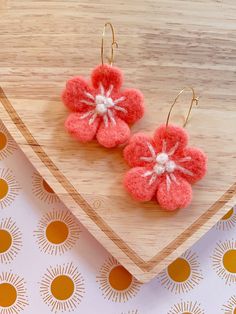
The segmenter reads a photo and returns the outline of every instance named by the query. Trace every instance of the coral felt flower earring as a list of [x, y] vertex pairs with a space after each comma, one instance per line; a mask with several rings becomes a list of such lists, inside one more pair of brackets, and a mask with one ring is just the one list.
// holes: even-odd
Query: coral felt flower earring
[[[140, 91], [133, 89], [122, 89], [123, 79], [123, 75], [120, 69], [112, 66], [114, 58], [114, 47], [118, 45], [115, 40], [114, 31], [113, 27], [111, 23], [106, 23], [104, 27], [101, 48], [101, 56], [102, 64], [93, 69], [91, 75], [91, 82], [87, 81], [82, 77], [75, 77], [70, 79], [67, 83], [62, 95], [63, 102], [72, 112], [65, 121], [65, 127], [71, 135], [81, 142], [88, 142], [96, 138], [101, 145], [108, 148], [114, 147], [124, 143], [130, 138], [130, 131], [129, 124], [133, 124], [143, 116], [144, 112], [143, 96]], [[113, 41], [111, 47], [111, 54], [110, 65], [104, 63], [104, 38], [106, 26], [110, 26], [112, 31]]]
[[[192, 190], [191, 185], [201, 179], [205, 175], [207, 168], [207, 157], [200, 149], [188, 146], [188, 135], [184, 128], [168, 124], [171, 111], [178, 98], [185, 89], [183, 89], [176, 98], [169, 112], [166, 124], [159, 126], [154, 133], [153, 138], [141, 133], [135, 134], [130, 140], [128, 145], [124, 148], [124, 157], [128, 164], [133, 168], [126, 173], [124, 180], [124, 185], [128, 192], [138, 201], [148, 201], [155, 197], [160, 206], [168, 211], [172, 211], [177, 209], [186, 207], [190, 204], [192, 197]], [[192, 88], [193, 96], [190, 108], [184, 126], [186, 126], [193, 103], [198, 101]]]

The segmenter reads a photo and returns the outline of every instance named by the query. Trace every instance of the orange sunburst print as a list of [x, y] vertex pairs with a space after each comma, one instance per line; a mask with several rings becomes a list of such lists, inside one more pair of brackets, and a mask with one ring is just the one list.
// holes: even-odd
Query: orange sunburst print
[[19, 252], [22, 246], [22, 235], [19, 229], [16, 224], [11, 218], [6, 218], [8, 219], [3, 219], [0, 223], [0, 263], [10, 263], [16, 256]]
[[217, 222], [216, 227], [218, 230], [227, 231], [228, 231], [233, 228], [236, 227], [236, 206], [234, 207], [233, 207]]
[[11, 155], [13, 151], [17, 148], [16, 144], [3, 124], [0, 119], [0, 160], [2, 160], [5, 158], [6, 158]]
[[182, 301], [182, 302], [175, 304], [170, 310], [167, 314], [205, 314], [205, 312], [201, 307], [199, 303], [195, 301], [196, 302], [188, 301]]
[[79, 238], [80, 234], [80, 228], [78, 220], [67, 210], [54, 210], [44, 215], [39, 222], [37, 228], [34, 232], [34, 235], [39, 246], [41, 251], [48, 254], [55, 255], [60, 255], [64, 253], [73, 247]]
[[160, 273], [159, 278], [162, 286], [163, 286], [172, 292], [176, 293], [185, 293], [189, 291], [195, 287], [203, 279], [199, 264], [197, 255], [193, 252], [187, 250], [182, 256], [178, 258], [173, 262], [164, 270]]
[[32, 190], [33, 194], [39, 199], [44, 202], [51, 204], [58, 202], [59, 200], [58, 196], [56, 195], [54, 191], [49, 185], [40, 175], [40, 174], [35, 172], [33, 175]]
[[129, 272], [112, 257], [110, 257], [102, 266], [97, 277], [97, 282], [99, 283], [99, 287], [105, 299], [111, 300], [114, 302], [126, 302], [135, 296], [139, 290], [141, 285]]
[[16, 197], [19, 193], [20, 189], [20, 187], [13, 174], [11, 170], [7, 169], [0, 169], [0, 208], [2, 209], [8, 206], [14, 201]]
[[218, 242], [213, 253], [212, 257], [212, 266], [218, 276], [226, 282], [224, 283], [230, 285], [236, 283], [236, 241], [232, 239], [233, 240], [228, 240], [224, 242]]
[[0, 272], [0, 313], [3, 314], [24, 313], [24, 310], [28, 303], [26, 292], [24, 279], [19, 277], [20, 276], [10, 273], [6, 272], [2, 272], [1, 274]]
[[72, 311], [76, 310], [81, 302], [85, 292], [84, 285], [84, 280], [82, 276], [77, 267], [71, 263], [62, 265], [58, 265], [55, 267], [51, 267], [47, 269], [41, 281], [40, 286], [40, 293], [45, 304], [49, 306], [52, 312], [56, 313], [59, 311], [65, 312]]

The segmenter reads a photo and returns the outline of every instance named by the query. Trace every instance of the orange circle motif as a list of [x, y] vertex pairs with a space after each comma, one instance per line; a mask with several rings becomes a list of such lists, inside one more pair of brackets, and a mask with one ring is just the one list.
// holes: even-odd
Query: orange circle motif
[[56, 299], [61, 300], [65, 300], [69, 299], [72, 295], [74, 291], [74, 284], [72, 279], [68, 276], [64, 275], [60, 275], [53, 280], [51, 284], [51, 290], [52, 294]]
[[233, 214], [233, 208], [230, 208], [232, 209], [228, 211], [221, 219], [222, 220], [226, 220], [230, 218]]
[[185, 259], [181, 258], [178, 258], [168, 266], [168, 273], [172, 280], [173, 280], [176, 282], [182, 282], [186, 281], [189, 277], [191, 273], [191, 269], [189, 264]]
[[132, 276], [123, 266], [119, 265], [117, 266], [116, 266], [110, 271], [109, 276], [109, 281], [112, 288], [116, 290], [121, 291], [126, 290], [131, 285], [132, 281]]
[[49, 193], [54, 193], [54, 191], [44, 179], [43, 178], [42, 185], [43, 183], [43, 188]]
[[231, 273], [236, 273], [236, 249], [233, 249], [226, 251], [224, 255], [223, 256], [223, 264], [226, 270], [230, 272]]
[[6, 135], [2, 132], [0, 130], [0, 150], [2, 150], [6, 147], [7, 143], [7, 139]]
[[12, 239], [11, 235], [7, 230], [1, 229], [0, 230], [0, 253], [4, 253], [5, 252], [10, 248], [12, 243]]
[[67, 225], [62, 221], [58, 221], [60, 220], [56, 221], [53, 221], [47, 226], [46, 231], [46, 236], [49, 242], [53, 243], [54, 244], [58, 244], [62, 243], [67, 239], [69, 232]]
[[8, 283], [1, 283], [0, 286], [0, 306], [3, 307], [9, 307], [14, 304], [17, 298], [17, 293], [15, 288], [12, 284]]
[[2, 178], [0, 178], [0, 200], [1, 200], [6, 197], [6, 194], [7, 196], [9, 190], [8, 183]]

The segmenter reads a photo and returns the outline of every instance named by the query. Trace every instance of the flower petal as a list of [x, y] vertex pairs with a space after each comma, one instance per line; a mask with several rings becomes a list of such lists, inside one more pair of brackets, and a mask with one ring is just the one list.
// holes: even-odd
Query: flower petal
[[116, 105], [114, 108], [116, 111], [118, 116], [123, 120], [130, 124], [135, 122], [143, 117], [144, 113], [144, 99], [142, 94], [139, 90], [133, 89], [127, 89], [116, 99], [114, 99]]
[[130, 140], [128, 144], [125, 148], [123, 152], [124, 157], [128, 164], [132, 167], [142, 166], [149, 165], [153, 162], [154, 158], [154, 152], [156, 155], [156, 152], [154, 144], [151, 138], [151, 137], [148, 136], [142, 133], [138, 133], [134, 135], [133, 135]]
[[177, 171], [178, 171], [179, 175], [186, 179], [188, 182], [192, 184], [203, 178], [206, 173], [207, 169], [207, 157], [203, 151], [197, 148], [193, 147], [186, 147], [176, 160], [176, 162], [179, 168]]
[[93, 108], [93, 106], [88, 104], [93, 104], [94, 102], [93, 98], [94, 98], [92, 90], [88, 85], [86, 81], [81, 77], [74, 77], [67, 81], [66, 86], [62, 94], [62, 99], [64, 103], [71, 111], [80, 112], [84, 112]]
[[179, 176], [174, 177], [177, 180], [172, 180], [168, 183], [167, 184], [167, 180], [162, 180], [162, 181], [159, 186], [156, 194], [157, 200], [161, 207], [167, 210], [168, 211], [173, 211], [180, 208], [184, 208], [188, 206], [190, 204], [192, 197], [192, 189], [190, 184], [183, 178]]
[[112, 84], [113, 88], [113, 91], [118, 91], [120, 88], [123, 82], [123, 75], [120, 69], [116, 67], [105, 64], [104, 65], [100, 65], [93, 69], [91, 76], [92, 83], [94, 87], [94, 88], [99, 89], [101, 83], [102, 85], [106, 92], [110, 87]]
[[71, 135], [79, 141], [82, 142], [86, 142], [91, 141], [94, 137], [98, 128], [100, 122], [100, 118], [96, 118], [93, 122], [93, 123], [89, 124], [89, 120], [91, 119], [92, 115], [91, 115], [87, 117], [83, 118], [84, 114], [78, 113], [71, 113], [68, 117], [65, 122], [65, 127]]
[[97, 133], [97, 139], [100, 144], [105, 147], [110, 148], [115, 147], [126, 142], [129, 138], [130, 134], [130, 130], [128, 125], [125, 122], [118, 118], [115, 118], [115, 124], [109, 121], [107, 126], [105, 125], [103, 120], [100, 126]]
[[173, 155], [177, 154], [187, 145], [188, 141], [188, 135], [186, 131], [181, 127], [169, 124], [167, 128], [165, 124], [164, 124], [159, 127], [156, 130], [154, 134], [154, 140], [156, 144], [156, 145], [161, 152], [161, 150], [165, 151], [169, 154]]
[[156, 189], [157, 191], [158, 180], [156, 180], [150, 184], [150, 182], [151, 176], [145, 176], [145, 174], [148, 170], [143, 167], [135, 167], [130, 170], [125, 174], [124, 181], [124, 185], [126, 189], [132, 196], [135, 200], [142, 201], [150, 201], [153, 197], [155, 195]]

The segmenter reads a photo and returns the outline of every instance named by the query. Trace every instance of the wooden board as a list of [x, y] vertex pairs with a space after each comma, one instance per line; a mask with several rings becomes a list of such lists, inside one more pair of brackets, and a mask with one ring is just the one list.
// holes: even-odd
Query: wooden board
[[[152, 278], [204, 234], [235, 202], [236, 189], [235, 166], [236, 128], [234, 59], [236, 48], [235, 20], [236, 6], [233, 0], [225, 3], [198, 1], [137, 1], [124, 4], [119, 1], [93, 1], [80, 3], [76, 1], [20, 1], [8, 1], [0, 10], [1, 44], [0, 52], [1, 92], [0, 117], [15, 139], [35, 167], [45, 178], [62, 200], [89, 230], [135, 277], [144, 282]], [[144, 118], [132, 128], [133, 132], [141, 130], [151, 132], [157, 125], [165, 120], [171, 102], [180, 89], [186, 85], [193, 85], [200, 96], [199, 109], [194, 109], [187, 128], [191, 138], [190, 144], [195, 145], [205, 150], [209, 157], [209, 169], [206, 178], [194, 186], [194, 200], [189, 208], [173, 213], [167, 213], [158, 208], [153, 201], [143, 205], [134, 201], [124, 192], [121, 184], [123, 175], [128, 168], [122, 158], [122, 149], [106, 150], [93, 143], [84, 145], [77, 143], [64, 132], [63, 123], [68, 113], [60, 101], [60, 94], [66, 80], [71, 76], [79, 74], [89, 76], [90, 71], [99, 61], [100, 35], [104, 22], [111, 17], [117, 31], [117, 39], [120, 47], [117, 53], [116, 65], [123, 69], [126, 79], [125, 87], [138, 87], [143, 91], [146, 101], [147, 112]], [[185, 96], [182, 105], [178, 104], [171, 120], [182, 124], [189, 101]]]

